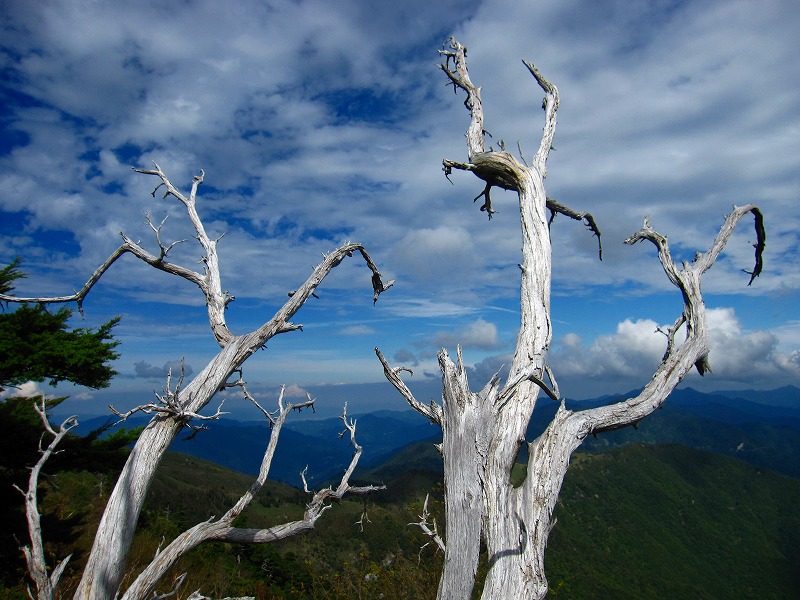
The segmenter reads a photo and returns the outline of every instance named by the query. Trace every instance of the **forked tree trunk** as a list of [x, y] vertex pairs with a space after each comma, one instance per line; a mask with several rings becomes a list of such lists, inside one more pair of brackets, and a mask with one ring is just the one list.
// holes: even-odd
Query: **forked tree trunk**
[[[686, 373], [695, 366], [702, 375], [708, 370], [707, 327], [699, 280], [725, 246], [737, 222], [750, 211], [756, 217], [756, 263], [750, 282], [760, 273], [765, 237], [761, 212], [754, 206], [734, 207], [708, 251], [680, 269], [672, 262], [666, 240], [646, 223], [626, 243], [648, 240], [655, 244], [664, 270], [684, 298], [684, 310], [667, 333], [667, 352], [652, 379], [639, 396], [608, 406], [577, 412], [566, 410], [546, 358], [552, 336], [550, 314], [551, 250], [549, 225], [557, 212], [583, 221], [599, 237], [599, 230], [590, 214], [573, 212], [545, 195], [546, 160], [552, 145], [559, 101], [557, 88], [542, 77], [532, 63], [523, 63], [544, 91], [545, 126], [540, 145], [529, 166], [504, 151], [485, 150], [481, 90], [469, 81], [465, 47], [452, 38], [449, 50], [441, 51], [446, 60], [441, 66], [453, 86], [466, 92], [471, 121], [467, 131], [468, 162], [442, 161], [447, 175], [454, 169], [472, 172], [485, 182], [483, 211], [493, 215], [490, 193], [492, 185], [518, 192], [522, 238], [520, 328], [514, 357], [504, 386], [497, 375], [477, 394], [470, 390], [459, 347], [456, 365], [443, 349], [438, 356], [443, 375], [442, 404], [418, 402], [398, 374], [404, 369], [391, 367], [377, 348], [386, 376], [414, 409], [442, 426], [445, 494], [445, 538], [443, 542], [424, 520], [419, 523], [427, 535], [436, 535], [439, 546], [444, 546], [445, 560], [438, 593], [440, 599], [461, 600], [472, 596], [481, 542], [486, 546], [488, 568], [481, 598], [541, 599], [548, 593], [544, 557], [557, 499], [572, 454], [588, 434], [635, 424], [661, 405]], [[542, 434], [528, 446], [527, 476], [520, 486], [512, 486], [511, 473], [541, 390], [560, 405], [555, 417]], [[686, 340], [676, 345], [675, 334], [685, 326]]]
[[[179, 408], [180, 413], [154, 417], [137, 440], [105, 508], [83, 576], [74, 597], [78, 600], [104, 600], [117, 596], [125, 573], [127, 556], [146, 495], [155, 472], [164, 454], [189, 415], [196, 415], [225, 385], [229, 377], [256, 351], [276, 334], [297, 330], [299, 326], [289, 321], [333, 268], [355, 252], [361, 253], [371, 270], [374, 298], [390, 287], [391, 283], [384, 285], [375, 265], [360, 244], [346, 244], [327, 255], [299, 290], [294, 291], [289, 299], [274, 316], [257, 330], [243, 336], [232, 336], [224, 324], [224, 317], [215, 313], [216, 319], [210, 319], [212, 328], [222, 348], [212, 361], [192, 381], [187, 387], [176, 392], [173, 404]], [[152, 173], [166, 179], [158, 169]], [[222, 312], [226, 303], [219, 302]]]
[[[160, 238], [161, 225], [151, 225], [159, 247], [159, 255], [152, 254], [124, 235], [122, 244], [95, 272], [80, 291], [70, 296], [42, 298], [22, 298], [0, 294], [0, 301], [50, 303], [77, 302], [79, 309], [85, 296], [120, 256], [130, 253], [157, 269], [185, 279], [199, 287], [205, 298], [211, 331], [221, 349], [203, 370], [184, 388], [183, 375], [172, 390], [168, 379], [166, 392], [154, 403], [147, 403], [119, 416], [124, 419], [136, 412], [155, 413], [134, 446], [105, 507], [82, 577], [74, 597], [78, 600], [108, 600], [118, 597], [127, 566], [127, 557], [143, 504], [159, 463], [178, 432], [195, 420], [215, 419], [222, 413], [204, 417], [199, 413], [221, 389], [240, 384], [246, 397], [255, 402], [245, 389], [243, 380], [232, 384], [228, 380], [252, 354], [264, 346], [273, 336], [303, 328], [290, 320], [330, 272], [346, 258], [359, 252], [370, 270], [374, 303], [394, 282], [384, 283], [375, 264], [361, 244], [348, 243], [325, 255], [300, 288], [289, 293], [289, 298], [271, 319], [252, 332], [237, 336], [229, 332], [225, 318], [226, 307], [234, 298], [222, 289], [215, 241], [208, 236], [195, 207], [198, 186], [203, 182], [204, 174], [195, 177], [190, 194], [185, 197], [155, 163], [154, 169], [137, 171], [160, 179], [157, 189], [164, 187], [164, 198], [171, 196], [184, 205], [203, 251], [203, 274], [167, 261], [168, 253], [175, 243], [165, 247]], [[258, 491], [267, 475], [281, 423], [291, 409], [299, 406], [284, 408], [281, 395], [278, 418], [264, 411], [274, 426], [260, 475], [249, 492], [220, 520], [199, 524], [184, 533], [162, 551], [134, 582], [124, 596], [125, 600], [142, 600], [153, 597], [155, 585], [178, 558], [203, 541], [212, 540], [261, 543], [273, 541], [310, 529], [326, 508], [326, 502], [348, 493], [368, 493], [377, 487], [354, 488], [347, 483], [362, 451], [355, 441], [355, 424], [344, 420], [356, 452], [338, 487], [317, 492], [307, 506], [303, 520], [264, 530], [235, 529], [231, 524]], [[29, 518], [32, 543], [27, 553], [30, 573], [36, 584], [39, 598], [51, 598], [66, 561], [62, 561], [49, 578], [41, 545], [36, 498], [36, 482], [34, 476], [25, 497], [29, 515], [34, 511], [36, 519]], [[47, 425], [56, 445], [63, 435], [58, 435]]]

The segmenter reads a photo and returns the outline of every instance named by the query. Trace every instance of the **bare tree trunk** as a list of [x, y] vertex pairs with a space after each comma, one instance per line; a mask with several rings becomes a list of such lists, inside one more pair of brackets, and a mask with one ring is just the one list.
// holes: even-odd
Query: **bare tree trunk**
[[[419, 525], [446, 550], [438, 598], [460, 600], [470, 597], [474, 586], [481, 538], [486, 545], [488, 568], [481, 598], [543, 599], [549, 589], [544, 570], [544, 556], [556, 503], [571, 455], [588, 434], [634, 424], [659, 407], [688, 371], [695, 366], [702, 375], [708, 370], [707, 327], [699, 280], [725, 246], [737, 222], [749, 212], [756, 220], [756, 264], [750, 282], [760, 273], [765, 237], [761, 212], [753, 205], [733, 209], [709, 250], [681, 270], [672, 262], [665, 237], [651, 229], [648, 222], [625, 243], [650, 240], [657, 246], [663, 268], [684, 298], [684, 311], [667, 334], [667, 351], [652, 380], [637, 397], [609, 406], [574, 413], [566, 409], [546, 358], [552, 335], [550, 313], [551, 258], [550, 223], [557, 212], [583, 221], [599, 239], [600, 232], [590, 213], [576, 213], [545, 195], [546, 160], [552, 146], [559, 100], [557, 88], [542, 77], [531, 63], [523, 62], [544, 92], [545, 127], [539, 147], [529, 166], [504, 150], [485, 149], [481, 90], [471, 82], [466, 65], [466, 48], [452, 38], [449, 50], [441, 51], [446, 61], [440, 66], [456, 90], [464, 90], [471, 119], [467, 132], [468, 163], [443, 160], [444, 172], [449, 176], [454, 169], [470, 171], [486, 182], [481, 209], [492, 219], [491, 187], [496, 186], [518, 192], [522, 238], [520, 328], [515, 353], [505, 386], [496, 375], [477, 395], [470, 390], [459, 348], [458, 365], [454, 365], [443, 349], [438, 356], [443, 375], [442, 405], [419, 403], [399, 377], [400, 369], [391, 367], [377, 348], [386, 376], [415, 410], [441, 425], [443, 436], [446, 534], [443, 542], [428, 526], [425, 515]], [[561, 404], [549, 427], [529, 446], [526, 480], [515, 488], [510, 477], [540, 390]], [[676, 346], [674, 335], [685, 325], [686, 341]]]
[[482, 511], [478, 466], [481, 462], [479, 446], [476, 442], [483, 432], [481, 417], [482, 397], [470, 391], [460, 351], [457, 365], [453, 364], [446, 352], [439, 353], [439, 361], [443, 374], [443, 397], [448, 399], [443, 404], [443, 418], [441, 422], [443, 435], [441, 450], [445, 469], [445, 537], [447, 541], [444, 559], [445, 566], [439, 588], [452, 591], [454, 597], [469, 598], [473, 580], [478, 567], [481, 529], [480, 523]]
[[[203, 416], [199, 413], [221, 389], [238, 384], [227, 382], [235, 371], [241, 373], [242, 364], [275, 335], [298, 330], [303, 327], [290, 321], [328, 274], [346, 258], [359, 252], [370, 270], [374, 303], [394, 282], [384, 283], [375, 264], [361, 244], [348, 243], [326, 255], [300, 288], [289, 292], [289, 298], [273, 317], [256, 330], [243, 335], [233, 335], [228, 329], [225, 319], [226, 306], [235, 299], [222, 289], [215, 240], [209, 238], [195, 207], [197, 189], [204, 179], [204, 172], [194, 178], [190, 194], [185, 197], [170, 181], [156, 163], [153, 170], [136, 170], [160, 179], [157, 189], [164, 187], [164, 198], [171, 196], [184, 205], [203, 251], [204, 273], [199, 273], [167, 261], [168, 254], [176, 242], [166, 247], [160, 237], [163, 222], [156, 227], [149, 221], [159, 247], [159, 255], [152, 254], [123, 234], [123, 243], [95, 272], [80, 291], [73, 295], [45, 298], [22, 298], [0, 294], [0, 300], [15, 302], [59, 303], [75, 301], [80, 309], [84, 298], [102, 276], [121, 255], [130, 253], [157, 269], [181, 277], [198, 286], [205, 297], [211, 331], [221, 349], [203, 370], [183, 389], [183, 374], [173, 390], [168, 379], [166, 392], [155, 402], [142, 405], [124, 414], [114, 411], [124, 419], [136, 412], [155, 413], [135, 444], [112, 492], [100, 522], [88, 560], [74, 597], [78, 599], [105, 600], [118, 596], [126, 567], [126, 560], [143, 504], [158, 465], [177, 433], [184, 427], [193, 427], [192, 421], [219, 418], [220, 410], [212, 416]], [[161, 553], [125, 598], [143, 598], [150, 594], [156, 582], [176, 559], [202, 541], [212, 539], [233, 541], [268, 542], [309, 529], [328, 506], [325, 502], [349, 492], [367, 492], [374, 488], [351, 488], [347, 481], [360, 455], [360, 448], [355, 443], [355, 424], [348, 425], [357, 451], [349, 468], [336, 491], [324, 490], [315, 495], [302, 521], [281, 526], [270, 532], [238, 530], [229, 525], [242, 509], [245, 497], [220, 521], [199, 524], [188, 531]], [[38, 586], [44, 560], [35, 560], [30, 571]], [[270, 445], [273, 453], [280, 427], [279, 423], [273, 432]], [[31, 528], [31, 535], [41, 541], [41, 532]], [[272, 456], [268, 449], [265, 460], [267, 469]], [[280, 424], [286, 418], [281, 404]], [[60, 574], [63, 564], [54, 573]]]
[[[39, 476], [44, 465], [55, 452], [58, 445], [78, 423], [75, 416], [68, 417], [61, 425], [57, 431], [52, 428], [47, 417], [45, 397], [41, 397], [39, 401], [34, 403], [34, 409], [41, 419], [45, 430], [54, 437], [45, 449], [40, 449], [41, 457], [31, 470], [27, 491], [23, 491], [18, 486], [14, 486], [25, 497], [25, 510], [31, 544], [22, 548], [26, 561], [28, 571], [36, 587], [36, 600], [52, 600], [60, 578], [72, 555], [63, 558], [48, 577], [44, 548], [41, 531], [41, 521], [38, 505], [38, 488]], [[28, 589], [29, 596], [33, 599], [33, 593]]]

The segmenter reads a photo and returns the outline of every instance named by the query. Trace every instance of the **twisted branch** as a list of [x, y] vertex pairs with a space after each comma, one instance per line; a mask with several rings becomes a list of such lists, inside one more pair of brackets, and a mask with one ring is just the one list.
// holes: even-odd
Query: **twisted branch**
[[270, 436], [257, 477], [251, 486], [223, 516], [216, 520], [212, 518], [187, 530], [162, 549], [122, 596], [122, 600], [143, 600], [152, 594], [157, 582], [175, 563], [182, 556], [205, 541], [220, 541], [238, 543], [270, 543], [313, 529], [316, 522], [330, 506], [330, 500], [340, 500], [346, 493], [363, 494], [385, 489], [385, 486], [354, 487], [349, 485], [349, 479], [359, 460], [363, 448], [355, 442], [356, 421], [346, 419], [346, 404], [341, 417], [350, 436], [350, 443], [355, 447], [355, 453], [336, 490], [327, 488], [314, 494], [304, 513], [303, 519], [263, 529], [233, 528], [232, 523], [249, 505], [262, 488], [267, 479], [282, 427], [288, 415], [294, 410], [313, 405], [313, 400], [309, 397], [307, 401], [297, 404], [283, 402], [285, 386], [282, 386], [278, 400], [278, 411], [270, 416]]
[[395, 368], [391, 367], [377, 346], [375, 352], [383, 367], [386, 378], [403, 396], [412, 408], [432, 421], [441, 426], [443, 417], [442, 408], [432, 400], [428, 405], [424, 404], [416, 399], [413, 394], [400, 377], [399, 372], [406, 371], [414, 375], [410, 369], [403, 367]]
[[[757, 242], [755, 246], [755, 265], [752, 271], [744, 271], [751, 275], [748, 285], [759, 275], [763, 267], [763, 251], [765, 244], [765, 233], [762, 212], [753, 204], [737, 207], [728, 215], [707, 252], [698, 254], [694, 262], [690, 264], [684, 263], [680, 269], [672, 259], [666, 237], [655, 231], [646, 218], [641, 229], [624, 241], [629, 245], [646, 239], [656, 246], [662, 266], [669, 279], [680, 289], [684, 302], [684, 310], [667, 332], [667, 348], [662, 361], [651, 380], [638, 396], [618, 403], [575, 413], [574, 417], [579, 424], [581, 440], [587, 434], [616, 429], [636, 423], [660, 406], [685, 375], [694, 367], [702, 376], [710, 370], [708, 356], [709, 352], [707, 344], [708, 332], [705, 308], [701, 291], [701, 277], [712, 265], [727, 244], [738, 222], [748, 213], [754, 214]], [[686, 325], [686, 338], [678, 347], [675, 343], [675, 335], [679, 328]]]
[[445, 552], [446, 546], [438, 531], [438, 527], [435, 518], [429, 523], [430, 514], [428, 508], [429, 494], [426, 494], [422, 512], [419, 516], [420, 521], [407, 524], [410, 526], [416, 526], [420, 528], [426, 536], [430, 537], [429, 541], [420, 547], [419, 559], [421, 560], [422, 551], [431, 543], [435, 544], [440, 551]]

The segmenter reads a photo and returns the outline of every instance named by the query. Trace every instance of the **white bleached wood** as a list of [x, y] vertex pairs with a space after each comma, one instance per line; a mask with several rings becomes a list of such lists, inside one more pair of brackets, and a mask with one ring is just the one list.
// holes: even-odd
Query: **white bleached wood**
[[[29, 533], [30, 543], [22, 548], [28, 570], [36, 588], [36, 600], [52, 600], [60, 578], [70, 559], [70, 555], [60, 561], [48, 577], [46, 559], [42, 538], [41, 521], [38, 506], [38, 486], [39, 476], [44, 465], [55, 452], [58, 445], [78, 424], [77, 416], [71, 416], [64, 420], [57, 431], [50, 425], [47, 415], [46, 399], [42, 396], [34, 405], [34, 410], [39, 416], [47, 433], [54, 437], [44, 450], [40, 447], [41, 457], [31, 469], [27, 490], [14, 486], [25, 497], [25, 510]], [[28, 593], [30, 597], [35, 597], [29, 588]]]
[[[211, 330], [221, 350], [195, 378], [182, 388], [183, 376], [173, 391], [168, 383], [165, 394], [126, 413], [114, 412], [123, 419], [136, 412], [155, 413], [133, 447], [106, 505], [75, 596], [76, 600], [104, 600], [120, 596], [127, 556], [142, 506], [158, 465], [177, 433], [185, 427], [193, 427], [190, 421], [218, 418], [222, 413], [220, 409], [212, 416], [201, 416], [200, 412], [221, 389], [239, 384], [227, 381], [237, 371], [241, 375], [242, 364], [275, 335], [301, 329], [302, 325], [290, 321], [331, 271], [345, 259], [359, 253], [370, 270], [373, 301], [393, 285], [393, 281], [384, 282], [375, 263], [361, 244], [347, 243], [327, 254], [302, 285], [291, 293], [281, 308], [258, 328], [244, 335], [233, 335], [225, 322], [225, 308], [234, 299], [222, 287], [216, 248], [217, 242], [208, 236], [195, 207], [198, 187], [204, 181], [204, 174], [195, 177], [189, 195], [184, 195], [174, 186], [156, 163], [153, 169], [134, 169], [140, 173], [154, 176], [161, 180], [156, 189], [164, 188], [164, 198], [173, 197], [183, 204], [203, 252], [203, 272], [199, 273], [168, 261], [168, 252], [176, 244], [164, 245], [161, 240], [162, 223], [156, 227], [148, 220], [155, 235], [160, 253], [152, 254], [122, 233], [123, 242], [93, 274], [79, 292], [66, 296], [24, 298], [0, 294], [0, 301], [16, 302], [59, 303], [75, 301], [80, 309], [86, 295], [120, 256], [130, 253], [157, 269], [182, 278], [198, 286], [205, 297]], [[266, 475], [263, 467], [255, 486], [221, 520], [200, 524], [186, 532], [161, 552], [133, 588], [124, 594], [127, 599], [148, 597], [158, 579], [179, 556], [205, 540], [218, 540], [263, 543], [297, 534], [310, 528], [329, 506], [328, 501], [337, 499], [346, 493], [366, 493], [377, 488], [353, 488], [348, 480], [361, 454], [361, 448], [355, 442], [355, 424], [345, 421], [346, 428], [351, 431], [351, 442], [356, 450], [352, 461], [336, 490], [323, 490], [315, 494], [302, 520], [263, 530], [244, 530], [231, 527], [230, 522], [246, 505]], [[283, 419], [285, 407], [281, 406], [262, 466], [268, 469]], [[38, 556], [34, 541], [31, 552], [30, 573], [39, 586], [45, 563]], [[29, 527], [32, 537], [41, 542], [41, 531], [33, 521]], [[63, 561], [51, 575], [53, 589], [64, 566]], [[35, 504], [27, 503], [38, 519]]]
[[213, 518], [198, 524], [181, 534], [168, 545], [159, 551], [151, 562], [137, 577], [122, 596], [122, 600], [142, 600], [152, 597], [157, 584], [179, 558], [205, 541], [220, 541], [238, 543], [265, 543], [278, 541], [313, 529], [316, 522], [330, 506], [329, 501], [341, 499], [345, 494], [364, 494], [383, 489], [384, 486], [351, 487], [348, 481], [360, 457], [363, 448], [355, 442], [356, 423], [348, 420], [345, 407], [342, 417], [346, 429], [350, 434], [350, 442], [355, 451], [349, 465], [336, 489], [328, 488], [316, 492], [306, 508], [303, 519], [266, 528], [254, 529], [237, 528], [231, 524], [245, 510], [266, 482], [277, 445], [281, 429], [289, 413], [293, 410], [299, 410], [313, 405], [314, 401], [310, 399], [300, 404], [283, 403], [284, 387], [282, 387], [278, 402], [279, 408], [276, 415], [271, 415], [270, 422], [272, 427], [267, 448], [264, 454], [258, 476], [248, 491], [243, 494], [234, 506], [218, 519]]
[[[667, 334], [667, 352], [651, 381], [637, 397], [609, 406], [578, 412], [567, 411], [562, 400], [553, 420], [539, 437], [528, 445], [527, 477], [519, 487], [511, 485], [511, 472], [541, 389], [554, 399], [560, 400], [552, 371], [545, 360], [552, 336], [550, 316], [551, 250], [547, 208], [551, 211], [550, 222], [557, 212], [583, 221], [599, 239], [599, 229], [590, 213], [578, 213], [545, 196], [546, 161], [553, 142], [559, 98], [557, 88], [546, 80], [531, 63], [523, 62], [544, 92], [545, 125], [539, 147], [529, 166], [504, 151], [485, 150], [481, 95], [468, 76], [465, 47], [452, 38], [449, 49], [441, 52], [446, 61], [440, 66], [456, 90], [464, 90], [471, 118], [467, 133], [468, 164], [444, 159], [443, 168], [447, 177], [455, 170], [470, 171], [485, 182], [483, 211], [494, 214], [489, 191], [494, 186], [518, 192], [522, 238], [520, 293], [520, 327], [515, 351], [505, 387], [495, 375], [478, 394], [470, 390], [459, 347], [457, 364], [453, 363], [444, 349], [439, 355], [443, 383], [442, 404], [420, 404], [377, 348], [387, 378], [415, 409], [441, 426], [444, 439], [440, 447], [444, 461], [445, 509], [444, 565], [438, 593], [440, 599], [460, 600], [472, 596], [481, 540], [486, 546], [488, 567], [481, 598], [542, 599], [549, 591], [543, 561], [548, 537], [554, 524], [553, 513], [571, 455], [588, 434], [633, 425], [662, 405], [675, 386], [693, 366], [702, 374], [708, 370], [707, 323], [700, 287], [701, 277], [723, 250], [739, 220], [748, 213], [754, 214], [756, 227], [755, 264], [750, 282], [761, 272], [765, 236], [762, 216], [757, 206], [734, 207], [708, 251], [681, 269], [672, 262], [666, 238], [653, 230], [647, 223], [625, 243], [649, 240], [657, 246], [660, 261], [670, 281], [681, 290], [685, 308]], [[686, 340], [676, 345], [675, 334], [682, 324], [686, 330]]]

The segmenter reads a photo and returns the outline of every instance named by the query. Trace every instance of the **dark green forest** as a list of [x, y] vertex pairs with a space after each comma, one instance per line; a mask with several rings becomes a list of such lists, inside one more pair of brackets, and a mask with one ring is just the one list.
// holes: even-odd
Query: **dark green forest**
[[[562, 491], [547, 556], [547, 566], [552, 598], [670, 598], [797, 598], [800, 591], [800, 504], [800, 481], [734, 459], [682, 446], [629, 444], [600, 453], [576, 453]], [[363, 499], [349, 498], [331, 508], [311, 533], [269, 545], [205, 544], [185, 558], [164, 581], [163, 590], [169, 589], [173, 578], [184, 572], [189, 574], [178, 598], [184, 598], [197, 588], [213, 598], [249, 594], [262, 598], [423, 598], [435, 596], [442, 557], [415, 526], [427, 493], [434, 517], [441, 502], [440, 474], [434, 467], [437, 456], [430, 442], [408, 447], [384, 465], [360, 474], [363, 481], [385, 481], [387, 489]], [[75, 439], [64, 449], [73, 450], [73, 461], [62, 455], [41, 484], [44, 531], [51, 560], [75, 553], [63, 581], [65, 598], [79, 576], [81, 563], [91, 544], [91, 535], [126, 450], [109, 441]], [[159, 544], [202, 519], [221, 514], [250, 484], [252, 478], [187, 455], [169, 452], [153, 484], [129, 562], [132, 573], [149, 561]], [[308, 494], [281, 483], [269, 483], [238, 524], [264, 527], [301, 517]], [[5, 557], [1, 598], [24, 598], [26, 579], [20, 552]], [[4, 521], [22, 527], [21, 502], [4, 505]], [[24, 531], [18, 529], [7, 534], [5, 550], [12, 554], [8, 541], [22, 539]], [[368, 517], [362, 527], [356, 523], [365, 509]]]

